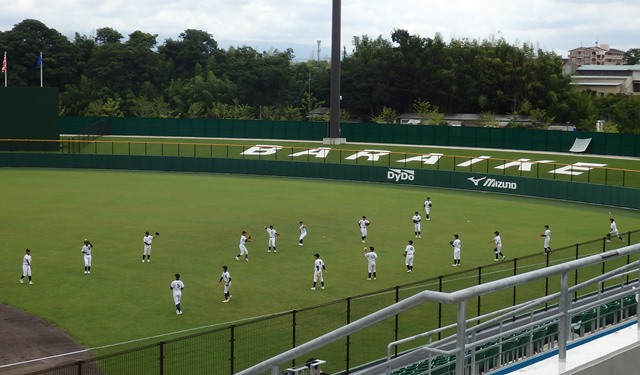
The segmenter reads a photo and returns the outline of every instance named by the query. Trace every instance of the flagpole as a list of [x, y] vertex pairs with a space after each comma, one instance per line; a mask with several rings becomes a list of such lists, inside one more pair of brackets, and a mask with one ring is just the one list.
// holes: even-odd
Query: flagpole
[[4, 53], [2, 63], [2, 69], [4, 73], [4, 79], [5, 87], [7, 87], [7, 71], [6, 60], [6, 56], [7, 52], [5, 50]]
[[40, 61], [40, 85], [41, 83], [40, 87], [43, 87], [43, 65], [42, 52], [40, 52], [39, 63]]

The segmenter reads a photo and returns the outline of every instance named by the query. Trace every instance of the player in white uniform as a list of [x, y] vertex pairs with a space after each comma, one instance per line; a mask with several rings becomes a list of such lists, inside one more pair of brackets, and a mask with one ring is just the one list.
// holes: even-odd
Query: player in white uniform
[[367, 227], [369, 226], [370, 222], [366, 217], [367, 216], [363, 216], [362, 219], [359, 220], [358, 225], [360, 229], [361, 233], [361, 237], [362, 243], [365, 243], [365, 240], [367, 236]]
[[407, 269], [407, 273], [412, 273], [415, 249], [413, 245], [413, 241], [409, 240], [407, 245], [405, 248], [403, 255], [405, 258], [405, 264]]
[[616, 222], [615, 221], [613, 218], [610, 218], [610, 231], [608, 232], [606, 236], [607, 238], [607, 242], [610, 242], [612, 234], [618, 238], [622, 241], [624, 241], [622, 237], [619, 233]]
[[547, 253], [551, 252], [552, 250], [550, 247], [550, 232], [549, 225], [545, 225], [545, 230], [541, 235], [541, 237], [544, 237], [544, 242], [543, 244], [544, 248], [544, 252]]
[[374, 246], [366, 247], [364, 249], [364, 255], [368, 262], [368, 276], [367, 280], [371, 280], [372, 275], [373, 275], [373, 279], [376, 280], [376, 260], [378, 257], [374, 250], [374, 249]]
[[428, 221], [430, 221], [430, 210], [432, 206], [432, 202], [428, 196], [425, 202], [424, 201], [425, 219]]
[[301, 221], [299, 223], [300, 236], [299, 237], [299, 246], [303, 246], [303, 241], [304, 239], [307, 235], [307, 228], [305, 224]]
[[415, 213], [413, 217], [412, 216], [412, 221], [414, 225], [414, 230], [415, 238], [421, 238], [421, 217], [418, 212], [419, 211], [415, 211]]
[[246, 261], [250, 261], [248, 259], [248, 255], [249, 253], [247, 248], [246, 247], [246, 242], [250, 242], [251, 238], [251, 236], [246, 236], [246, 231], [242, 231], [242, 232], [239, 243], [239, 253], [237, 257], [236, 255], [236, 260], [239, 260], [242, 255], [244, 255]]
[[29, 281], [29, 284], [33, 285], [32, 278], [32, 257], [30, 254], [30, 249], [26, 249], [25, 251], [25, 255], [23, 256], [22, 269], [22, 275], [20, 279], [20, 281], [21, 285], [24, 281], [24, 277], [27, 276]]
[[[152, 244], [154, 237], [147, 231], [146, 233], [145, 231], [145, 235], [143, 238], [143, 249], [142, 262], [144, 263], [145, 259], [145, 255], [147, 258], [147, 262], [150, 262], [150, 259]], [[160, 236], [159, 232], [155, 232], [156, 236]]]
[[265, 229], [268, 235], [268, 252], [271, 252], [272, 247], [275, 254], [276, 250], [276, 237], [280, 235], [277, 231], [278, 230], [274, 229], [273, 225], [268, 226], [270, 227], [265, 227]]
[[180, 279], [180, 274], [176, 272], [175, 276], [175, 280], [170, 284], [170, 288], [173, 292], [173, 298], [176, 308], [176, 315], [182, 315], [181, 304], [181, 299], [182, 291], [185, 287], [184, 283]]
[[312, 286], [311, 290], [316, 290], [316, 285], [318, 280], [319, 281], [321, 282], [321, 289], [324, 289], [324, 285], [323, 272], [324, 270], [326, 273], [326, 268], [324, 263], [323, 261], [318, 253], [317, 253], [315, 254], [314, 255], [315, 259], [314, 264], [313, 287]]
[[92, 244], [86, 239], [85, 238], [84, 243], [84, 244], [81, 250], [82, 253], [84, 257], [84, 274], [90, 274], [91, 272], [92, 258]]
[[230, 294], [231, 276], [226, 265], [222, 266], [223, 271], [219, 279], [218, 286], [224, 279], [224, 295], [225, 299], [222, 302], [227, 304], [232, 296]]
[[461, 264], [461, 241], [459, 240], [459, 236], [458, 234], [454, 234], [454, 238], [450, 243], [453, 248], [453, 252], [454, 264], [451, 265], [453, 266], [460, 266]]
[[494, 234], [494, 238], [487, 243], [489, 243], [494, 242], [495, 244], [494, 252], [495, 256], [494, 261], [498, 261], [501, 256], [503, 261], [507, 258], [506, 257], [501, 251], [502, 243], [499, 231], [495, 231]]

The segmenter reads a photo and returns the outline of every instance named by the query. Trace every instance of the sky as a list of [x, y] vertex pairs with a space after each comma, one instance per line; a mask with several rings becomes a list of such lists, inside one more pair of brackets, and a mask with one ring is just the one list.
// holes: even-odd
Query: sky
[[[99, 2], [84, 0], [14, 0], [6, 3], [0, 15], [0, 31], [8, 31], [25, 19], [34, 19], [72, 39], [75, 33], [94, 37], [96, 28], [109, 27], [118, 31], [126, 37], [136, 30], [158, 35], [159, 45], [169, 38], [177, 40], [183, 30], [194, 29], [208, 32], [224, 50], [230, 46], [250, 46], [261, 52], [267, 50], [293, 48], [296, 60], [316, 59], [320, 40], [320, 59], [329, 59], [331, 47], [332, 0], [104, 0]], [[453, 39], [503, 39], [510, 44], [520, 46], [524, 43], [566, 57], [570, 49], [582, 46], [594, 46], [596, 42], [624, 51], [633, 48], [640, 48], [640, 1], [564, 0], [460, 0], [454, 1], [430, 0], [342, 0], [341, 44], [350, 53], [354, 36], [382, 37], [389, 40], [394, 29], [403, 29], [414, 35], [432, 39], [438, 32], [446, 43]]]

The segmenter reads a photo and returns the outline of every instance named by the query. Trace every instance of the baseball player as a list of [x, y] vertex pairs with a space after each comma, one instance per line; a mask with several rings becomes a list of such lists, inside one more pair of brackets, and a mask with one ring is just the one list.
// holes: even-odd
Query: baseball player
[[358, 225], [360, 229], [361, 233], [361, 237], [362, 243], [365, 243], [365, 240], [367, 236], [367, 227], [369, 226], [370, 222], [366, 217], [367, 216], [362, 216], [362, 219], [359, 220]]
[[414, 230], [415, 238], [421, 238], [421, 217], [418, 212], [419, 211], [415, 211], [413, 218], [412, 216], [412, 221], [414, 225]]
[[431, 203], [430, 197], [427, 197], [426, 201], [424, 202], [425, 218], [428, 221], [430, 221], [430, 210], [432, 206], [432, 201]]
[[85, 238], [84, 243], [84, 244], [81, 250], [82, 253], [84, 257], [84, 275], [92, 273], [91, 272], [92, 258], [92, 244], [86, 239]]
[[547, 253], [551, 252], [552, 250], [550, 247], [550, 232], [549, 225], [545, 225], [545, 231], [539, 235], [542, 237], [544, 237], [544, 245], [543, 243], [544, 248], [544, 252]]
[[182, 291], [185, 287], [184, 283], [180, 279], [180, 274], [176, 272], [175, 276], [175, 280], [170, 284], [170, 288], [173, 292], [173, 298], [176, 308], [176, 315], [182, 315], [181, 304], [181, 299]]
[[265, 229], [268, 235], [268, 252], [271, 252], [272, 247], [275, 254], [276, 250], [276, 237], [280, 235], [277, 231], [278, 230], [274, 229], [273, 225], [268, 226], [270, 227], [265, 227]]
[[412, 273], [415, 249], [413, 245], [413, 241], [409, 240], [407, 245], [405, 248], [403, 255], [405, 258], [405, 264], [407, 269], [407, 273]]
[[303, 241], [304, 239], [307, 235], [307, 228], [305, 224], [301, 221], [299, 223], [299, 229], [300, 233], [299, 240], [299, 246], [303, 246]]
[[316, 290], [316, 286], [318, 279], [321, 283], [321, 289], [324, 289], [323, 271], [327, 272], [326, 271], [326, 268], [324, 263], [319, 254], [317, 252], [315, 255], [314, 253], [315, 260], [314, 265], [313, 286], [310, 290]]
[[494, 234], [494, 238], [487, 243], [495, 242], [495, 246], [494, 251], [495, 257], [494, 261], [498, 261], [500, 256], [505, 261], [506, 257], [501, 251], [502, 244], [501, 239], [499, 232], [500, 231], [495, 231]]
[[22, 275], [19, 281], [22, 285], [24, 277], [27, 276], [29, 281], [29, 285], [33, 285], [32, 278], [32, 257], [30, 254], [30, 249], [27, 248], [25, 251], [25, 255], [23, 256], [22, 269]]
[[369, 247], [364, 247], [364, 257], [367, 259], [368, 263], [368, 276], [367, 280], [371, 280], [372, 275], [373, 275], [373, 279], [376, 280], [376, 260], [378, 257], [374, 250], [374, 249], [373, 245]]
[[[145, 259], [145, 255], [147, 258], [147, 262], [150, 262], [150, 256], [151, 252], [152, 244], [154, 238], [147, 230], [144, 237], [143, 238], [143, 249], [142, 262], [144, 263]], [[160, 235], [159, 232], [155, 232], [155, 235], [158, 236]]]
[[610, 230], [607, 234], [606, 236], [607, 238], [607, 242], [610, 242], [612, 234], [622, 241], [624, 241], [622, 237], [619, 233], [616, 222], [615, 221], [613, 218], [610, 218]]
[[242, 255], [245, 255], [245, 260], [248, 261], [248, 255], [249, 253], [247, 248], [246, 247], [246, 242], [250, 242], [251, 238], [251, 236], [246, 236], [246, 231], [242, 231], [239, 244], [239, 253], [237, 257], [236, 255], [236, 260], [240, 261], [239, 260]]
[[222, 266], [223, 271], [219, 280], [218, 285], [224, 280], [224, 295], [225, 299], [221, 302], [225, 303], [228, 303], [231, 297], [229, 289], [230, 289], [231, 281], [231, 276], [226, 265]]
[[450, 244], [453, 248], [454, 265], [453, 263], [452, 266], [460, 266], [461, 264], [461, 241], [459, 240], [459, 236], [458, 234], [454, 234], [454, 238], [451, 242], [450, 240]]

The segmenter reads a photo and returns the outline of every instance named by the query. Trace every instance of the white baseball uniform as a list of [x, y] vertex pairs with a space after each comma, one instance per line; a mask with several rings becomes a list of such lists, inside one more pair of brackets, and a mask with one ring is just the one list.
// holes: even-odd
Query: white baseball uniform
[[427, 220], [431, 220], [429, 218], [430, 212], [431, 206], [432, 208], [432, 203], [430, 199], [427, 199], [424, 204], [424, 207]]
[[32, 272], [31, 265], [32, 259], [31, 255], [27, 254], [25, 254], [23, 258], [22, 266], [23, 276], [32, 276]]
[[90, 243], [88, 244], [83, 245], [81, 252], [83, 253], [84, 257], [84, 266], [87, 267], [91, 267], [92, 259], [92, 246]]
[[412, 220], [414, 224], [414, 231], [416, 235], [416, 236], [420, 235], [421, 229], [421, 217], [419, 214], [415, 214], [412, 218]]
[[181, 303], [182, 288], [183, 290], [185, 286], [184, 283], [180, 280], [174, 280], [170, 285], [171, 290], [172, 288], [174, 303], [177, 305]]
[[546, 229], [543, 234], [544, 234], [544, 247], [545, 249], [549, 248], [550, 244], [550, 229]]
[[371, 273], [376, 272], [376, 259], [378, 258], [377, 254], [373, 251], [370, 251], [364, 254], [364, 255], [368, 262], [368, 272]]
[[276, 244], [276, 236], [277, 232], [275, 228], [268, 227], [266, 230], [266, 231], [268, 234], [268, 244], [269, 250], [272, 246], [275, 250]]
[[359, 220], [358, 224], [359, 226], [361, 231], [361, 235], [363, 239], [367, 237], [367, 227], [370, 222], [368, 219], [364, 218], [363, 218]]
[[239, 247], [240, 252], [239, 256], [244, 255], [248, 255], [248, 250], [246, 247], [247, 238], [243, 233], [240, 238]]
[[413, 245], [410, 244], [405, 247], [405, 254], [406, 252], [405, 261], [405, 265], [411, 267], [413, 266], [414, 257], [415, 249]]
[[307, 236], [307, 229], [305, 224], [300, 224], [299, 228], [300, 232], [299, 241], [299, 246], [302, 246], [304, 238]]
[[314, 283], [318, 281], [323, 282], [323, 269], [325, 269], [325, 265], [322, 259], [319, 258], [315, 260], [314, 265], [314, 274], [313, 279]]
[[143, 238], [143, 245], [144, 243], [143, 250], [143, 255], [150, 255], [151, 251], [152, 244], [153, 240], [154, 237], [151, 235], [145, 235]]
[[459, 239], [455, 239], [452, 243], [453, 249], [453, 254], [454, 260], [460, 260], [461, 252], [461, 242]]
[[501, 248], [502, 244], [500, 235], [496, 235], [494, 238], [495, 246], [494, 250], [495, 254], [497, 254], [501, 252]]
[[228, 271], [224, 271], [224, 273], [223, 271], [220, 278], [222, 282], [223, 280], [224, 282], [224, 292], [226, 296], [229, 292], [230, 287], [231, 283], [231, 277], [229, 272]]

